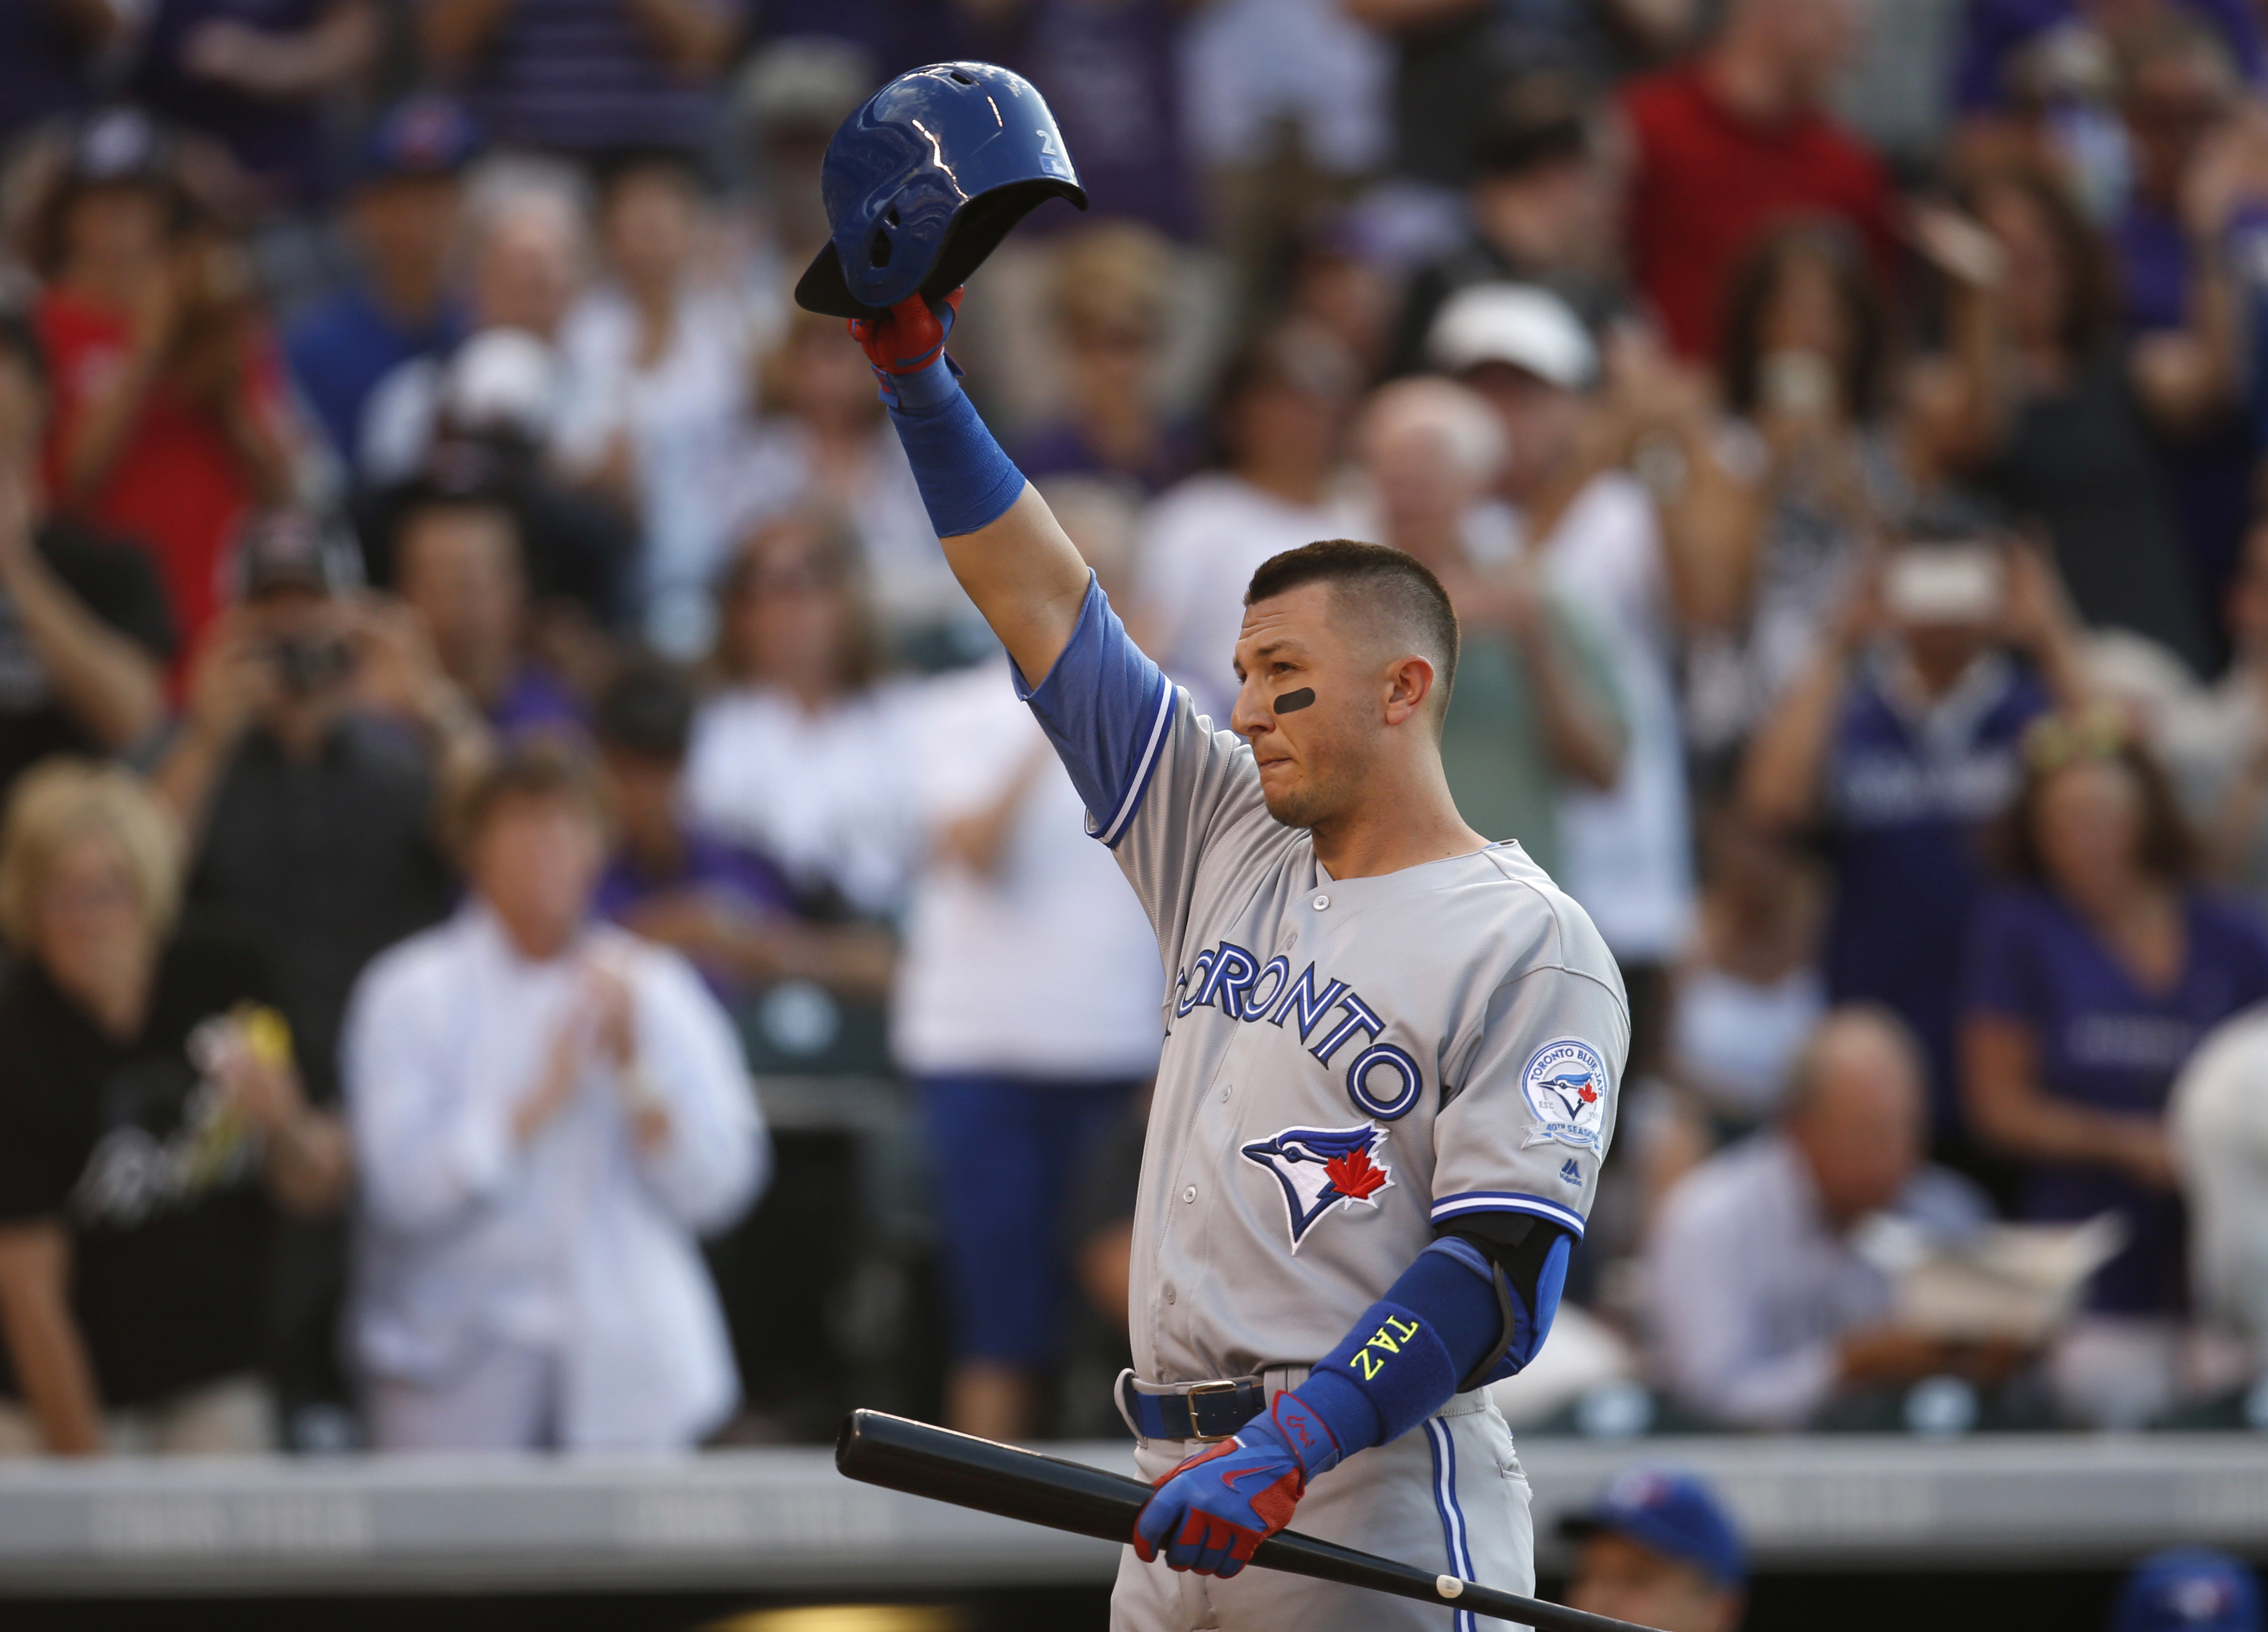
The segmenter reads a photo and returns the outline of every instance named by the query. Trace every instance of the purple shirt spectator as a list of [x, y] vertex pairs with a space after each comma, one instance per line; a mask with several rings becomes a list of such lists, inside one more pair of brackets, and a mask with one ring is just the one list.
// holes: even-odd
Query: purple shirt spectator
[[0, 146], [41, 121], [82, 110], [92, 100], [88, 69], [92, 53], [65, 22], [66, 7], [51, 0], [11, 0], [0, 7]]
[[866, 52], [877, 85], [900, 73], [933, 63], [961, 59], [969, 55], [955, 8], [945, 0], [770, 0], [762, 7], [756, 31], [763, 42], [806, 36], [843, 41]]
[[[2070, 909], [2046, 891], [2026, 889], [1994, 892], [1980, 907], [1969, 938], [1963, 997], [1966, 1012], [2019, 1022], [2031, 1028], [2039, 1040], [2038, 1079], [2048, 1096], [2098, 1110], [2154, 1117], [2162, 1114], [2175, 1076], [2207, 1031], [2226, 1017], [2268, 995], [2268, 932], [2248, 912], [2191, 894], [2183, 903], [2185, 961], [2176, 981], [2162, 991], [2145, 990]], [[2036, 1221], [2077, 1222], [2115, 1208], [2124, 1215], [2133, 1234], [2125, 1250], [2099, 1273], [2089, 1292], [2094, 1309], [2128, 1314], [2177, 1311], [2184, 1305], [2183, 1213], [2176, 1193], [2150, 1189], [2108, 1166], [2034, 1164], [2021, 1195], [2022, 1216]]]
[[[712, 87], [664, 62], [622, 0], [518, 0], [475, 58], [463, 89], [468, 101], [493, 140], [585, 153], [628, 147], [696, 148], [705, 140], [717, 100]], [[743, 0], [715, 0], [715, 4], [739, 15], [747, 11]]]
[[489, 722], [500, 736], [510, 742], [543, 732], [563, 733], [579, 737], [588, 735], [588, 712], [582, 701], [544, 667], [529, 661], [519, 665], [508, 685], [488, 712]]
[[324, 180], [325, 148], [315, 96], [271, 99], [256, 97], [195, 71], [189, 63], [191, 41], [206, 24], [232, 23], [268, 34], [299, 33], [315, 26], [340, 0], [158, 0], [139, 48], [129, 90], [151, 112], [219, 141], [243, 168], [288, 202], [303, 202], [316, 194]]
[[[617, 853], [600, 881], [594, 903], [596, 913], [614, 922], [627, 923], [639, 907], [658, 897], [687, 893], [701, 893], [729, 914], [754, 919], [791, 916], [795, 912], [795, 895], [783, 875], [770, 860], [753, 851], [690, 830], [684, 833], [681, 866], [666, 875], [647, 875], [628, 853]], [[705, 984], [720, 998], [731, 998], [740, 987], [729, 973], [696, 961]]]
[[[2080, 0], [1970, 0], [1955, 62], [1954, 97], [1956, 108], [1964, 114], [1989, 111], [2003, 105], [2007, 60], [2043, 33], [2080, 18]], [[2246, 80], [2259, 84], [2268, 65], [2260, 21], [2245, 0], [2178, 0], [2220, 28]]]
[[[1104, 5], [1089, 0], [1032, 0], [1011, 37], [998, 42], [1005, 60], [1030, 79], [1047, 98], [1097, 216], [1139, 218], [1177, 240], [1190, 240], [1201, 225], [1180, 105], [1179, 9], [1168, 0], [1124, 0]], [[1053, 210], [1035, 213], [1024, 231], [1058, 232], [1080, 218], [1074, 210]]]
[[[2232, 413], [2216, 426], [2191, 438], [2159, 443], [2168, 491], [2189, 557], [2190, 577], [2200, 597], [2205, 628], [2218, 647], [2221, 639], [2220, 608], [2235, 566], [2250, 512], [2254, 431], [2242, 414]], [[2139, 199], [2132, 202], [2109, 232], [2117, 266], [2126, 331], [2132, 336], [2182, 329], [2190, 291], [2191, 256], [2189, 237], [2179, 220]]]
[[1979, 830], [2000, 814], [2018, 786], [2018, 747], [2026, 725], [2051, 706], [2046, 691], [2030, 672], [2004, 656], [1982, 662], [1937, 708], [1921, 714], [1895, 698], [1877, 669], [1856, 681], [1829, 753], [1827, 799], [1836, 882], [1825, 956], [1830, 1002], [1878, 1001], [1895, 1010], [1920, 1038], [1930, 1064], [1933, 1124], [1940, 1135], [1956, 1125], [1953, 1042], [1959, 971], [1952, 956], [1985, 884], [1978, 844]]
[[1190, 474], [1200, 463], [1204, 452], [1198, 437], [1188, 425], [1168, 425], [1150, 459], [1141, 469], [1122, 469], [1108, 463], [1077, 423], [1059, 419], [1038, 427], [1018, 448], [1017, 464], [1030, 479], [1070, 476], [1128, 478], [1139, 485], [1145, 496], [1155, 496]]

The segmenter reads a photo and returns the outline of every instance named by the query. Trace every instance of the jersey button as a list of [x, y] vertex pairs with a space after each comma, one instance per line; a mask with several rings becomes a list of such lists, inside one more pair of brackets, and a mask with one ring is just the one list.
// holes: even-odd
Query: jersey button
[[1330, 897], [1327, 894], [1317, 894], [1311, 902], [1314, 910], [1320, 912], [1328, 909], [1330, 905]]
[[1185, 1204], [1193, 1203], [1197, 1198], [1197, 1189], [1193, 1185], [1184, 1189], [1182, 1198]]
[[1172, 1287], [1167, 1287], [1164, 1291], [1164, 1300], [1169, 1306], [1176, 1302], [1176, 1292]]

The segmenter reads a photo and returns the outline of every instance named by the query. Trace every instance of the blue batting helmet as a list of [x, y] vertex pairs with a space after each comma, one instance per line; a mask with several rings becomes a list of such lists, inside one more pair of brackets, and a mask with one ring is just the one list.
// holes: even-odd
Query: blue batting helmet
[[847, 317], [872, 316], [920, 292], [937, 300], [961, 284], [1020, 218], [1051, 196], [1063, 196], [1084, 210], [1088, 203], [1051, 113], [1035, 88], [1019, 75], [993, 64], [966, 62], [934, 64], [902, 74], [883, 86], [837, 129], [823, 159], [821, 189], [832, 235], [795, 287], [797, 304], [813, 311]]

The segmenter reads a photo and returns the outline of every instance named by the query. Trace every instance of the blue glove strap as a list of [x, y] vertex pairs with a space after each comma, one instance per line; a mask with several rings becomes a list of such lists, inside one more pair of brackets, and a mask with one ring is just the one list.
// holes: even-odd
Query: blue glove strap
[[942, 358], [916, 374], [898, 376], [900, 402], [889, 410], [933, 527], [939, 539], [974, 532], [995, 521], [1017, 501], [1026, 485], [1023, 475], [1003, 451], [954, 377], [947, 359]]
[[1336, 1465], [1346, 1454], [1329, 1422], [1296, 1391], [1279, 1393], [1271, 1409], [1252, 1419], [1236, 1437], [1248, 1447], [1271, 1444], [1280, 1447], [1300, 1465], [1304, 1478], [1310, 1479]]

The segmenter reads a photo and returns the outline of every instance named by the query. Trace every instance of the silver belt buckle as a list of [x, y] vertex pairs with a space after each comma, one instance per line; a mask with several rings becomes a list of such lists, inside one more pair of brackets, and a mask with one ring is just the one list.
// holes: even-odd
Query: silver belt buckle
[[1184, 1397], [1189, 1403], [1189, 1408], [1192, 1439], [1200, 1442], [1213, 1443], [1234, 1437], [1235, 1430], [1224, 1434], [1204, 1434], [1197, 1431], [1197, 1420], [1195, 1402], [1202, 1394], [1226, 1394], [1233, 1399], [1238, 1392], [1239, 1384], [1236, 1379], [1210, 1381], [1191, 1385], [1184, 1392]]

